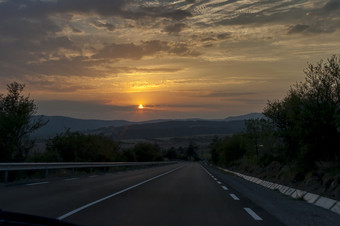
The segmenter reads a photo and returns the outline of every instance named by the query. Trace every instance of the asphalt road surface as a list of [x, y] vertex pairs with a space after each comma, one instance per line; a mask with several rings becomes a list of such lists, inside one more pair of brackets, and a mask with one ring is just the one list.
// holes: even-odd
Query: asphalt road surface
[[[12, 211], [55, 218], [80, 225], [218, 225], [334, 225], [340, 222], [339, 216], [316, 207], [309, 209], [311, 205], [304, 206], [300, 202], [290, 199], [272, 191], [262, 190], [250, 183], [234, 176], [228, 175], [207, 166], [196, 163], [182, 163], [160, 167], [103, 175], [93, 175], [85, 177], [77, 177], [46, 181], [35, 183], [16, 185], [0, 185], [0, 208], [6, 211]], [[297, 212], [293, 210], [297, 206]], [[264, 196], [266, 200], [262, 200]]]

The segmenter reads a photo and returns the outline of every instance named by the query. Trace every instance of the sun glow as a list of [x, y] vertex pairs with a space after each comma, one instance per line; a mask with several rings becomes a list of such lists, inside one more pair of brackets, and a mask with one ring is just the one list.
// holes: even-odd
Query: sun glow
[[141, 104], [139, 104], [138, 108], [141, 109], [143, 109], [145, 107]]

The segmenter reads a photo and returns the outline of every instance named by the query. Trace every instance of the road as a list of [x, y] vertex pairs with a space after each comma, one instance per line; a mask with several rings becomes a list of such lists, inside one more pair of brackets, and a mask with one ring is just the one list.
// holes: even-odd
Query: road
[[[90, 177], [68, 178], [29, 184], [0, 186], [0, 208], [7, 211], [12, 211], [50, 217], [81, 225], [285, 225], [312, 225], [319, 222], [312, 219], [299, 219], [308, 216], [291, 216], [295, 221], [284, 219], [288, 216], [274, 208], [270, 208], [250, 196], [244, 195], [252, 185], [245, 181], [240, 182], [238, 178], [220, 172], [198, 163], [181, 163], [161, 167], [130, 171], [104, 175], [94, 175]], [[332, 225], [332, 220], [338, 221], [337, 215], [331, 215], [324, 219], [326, 223], [321, 225]], [[320, 221], [320, 215], [315, 217]], [[282, 200], [288, 200], [284, 196]]]

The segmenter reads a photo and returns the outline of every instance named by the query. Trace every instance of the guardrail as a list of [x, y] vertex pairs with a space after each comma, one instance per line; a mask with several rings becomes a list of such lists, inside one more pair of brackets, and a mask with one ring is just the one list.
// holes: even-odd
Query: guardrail
[[67, 169], [90, 168], [92, 172], [92, 168], [106, 168], [119, 167], [142, 166], [148, 166], [161, 165], [174, 164], [178, 161], [164, 161], [160, 162], [75, 162], [41, 163], [0, 163], [0, 172], [3, 172], [4, 178], [4, 183], [8, 183], [8, 173], [11, 171], [28, 171], [45, 170], [45, 177], [49, 176], [48, 175], [48, 170], [61, 169]]

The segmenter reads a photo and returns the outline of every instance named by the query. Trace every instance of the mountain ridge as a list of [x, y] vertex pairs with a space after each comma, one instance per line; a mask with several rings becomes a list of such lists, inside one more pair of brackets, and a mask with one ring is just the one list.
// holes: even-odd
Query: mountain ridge
[[[215, 128], [219, 127], [217, 122], [224, 123], [235, 121], [242, 121], [246, 119], [263, 117], [263, 115], [259, 113], [251, 113], [245, 115], [235, 116], [231, 116], [224, 119], [203, 119], [199, 118], [185, 119], [160, 119], [137, 122], [133, 122], [125, 120], [111, 120], [89, 119], [80, 119], [62, 116], [52, 116], [38, 115], [33, 117], [33, 121], [39, 117], [40, 117], [45, 121], [49, 121], [46, 125], [40, 128], [32, 134], [32, 137], [44, 139], [52, 137], [57, 134], [65, 132], [68, 128], [71, 132], [77, 131], [89, 133], [100, 133], [107, 134], [108, 130], [110, 130], [114, 133], [118, 133], [118, 131], [123, 131], [124, 128], [133, 126], [134, 129], [142, 131], [150, 130], [152, 128], [158, 128], [158, 130], [163, 130], [167, 128], [171, 127], [171, 124], [176, 124], [177, 130], [180, 130], [182, 125], [185, 127], [190, 125], [193, 126], [193, 122], [200, 122], [206, 125], [204, 127], [209, 127]], [[209, 129], [209, 134], [213, 133], [213, 129]], [[150, 126], [150, 124], [155, 124], [154, 126]], [[132, 136], [136, 138], [136, 135]], [[156, 132], [152, 132], [156, 134]]]

